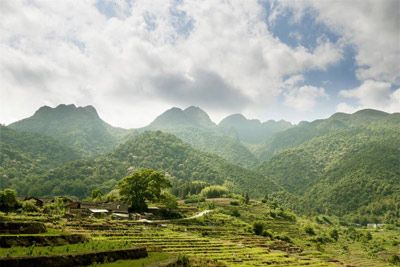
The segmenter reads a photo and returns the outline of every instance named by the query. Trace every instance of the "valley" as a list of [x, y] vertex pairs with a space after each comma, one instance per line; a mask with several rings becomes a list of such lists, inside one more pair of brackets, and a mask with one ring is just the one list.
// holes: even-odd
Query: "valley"
[[[47, 257], [49, 261], [68, 254], [69, 260], [101, 266], [359, 266], [395, 266], [400, 264], [400, 113], [390, 114], [375, 110], [362, 110], [352, 114], [337, 113], [326, 119], [294, 125], [284, 121], [266, 121], [250, 120], [239, 114], [230, 115], [216, 125], [204, 111], [197, 107], [169, 109], [144, 128], [126, 129], [114, 127], [102, 120], [93, 106], [60, 105], [54, 108], [42, 107], [33, 116], [0, 128], [0, 221], [8, 223], [41, 223], [47, 230], [43, 233], [0, 233], [0, 244], [13, 244], [0, 247], [0, 263], [9, 260], [15, 265], [18, 257]], [[122, 213], [108, 207], [116, 205], [126, 207]], [[142, 259], [131, 259], [136, 252]]]

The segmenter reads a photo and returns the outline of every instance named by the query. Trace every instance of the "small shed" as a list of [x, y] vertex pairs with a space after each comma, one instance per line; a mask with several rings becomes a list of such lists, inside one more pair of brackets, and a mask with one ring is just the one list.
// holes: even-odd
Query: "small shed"
[[106, 209], [100, 209], [90, 208], [87, 210], [89, 210], [91, 214], [95, 217], [102, 217], [109, 214], [109, 211]]

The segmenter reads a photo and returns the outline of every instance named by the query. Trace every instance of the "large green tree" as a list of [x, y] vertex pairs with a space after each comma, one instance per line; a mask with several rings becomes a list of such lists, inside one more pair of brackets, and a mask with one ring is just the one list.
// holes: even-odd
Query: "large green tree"
[[0, 211], [4, 211], [7, 212], [12, 211], [18, 208], [19, 206], [18, 199], [17, 201], [16, 195], [16, 191], [8, 188], [1, 191], [0, 192]]
[[159, 200], [162, 196], [162, 191], [163, 189], [171, 186], [170, 181], [166, 178], [164, 173], [162, 172], [150, 169], [140, 169], [123, 178], [118, 184], [118, 188], [121, 196], [124, 200], [128, 202], [132, 211], [141, 212], [147, 210], [147, 206], [146, 201], [155, 201]]

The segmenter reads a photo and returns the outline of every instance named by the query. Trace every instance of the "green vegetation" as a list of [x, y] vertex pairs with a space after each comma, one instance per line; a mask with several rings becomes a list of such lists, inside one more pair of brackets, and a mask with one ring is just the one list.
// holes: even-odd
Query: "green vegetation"
[[207, 198], [215, 198], [222, 197], [227, 195], [229, 191], [225, 186], [213, 185], [214, 186], [210, 186], [203, 188], [201, 192], [199, 193], [203, 196]]
[[207, 183], [223, 185], [225, 181], [229, 181], [230, 186], [237, 192], [247, 191], [259, 196], [275, 191], [277, 187], [274, 183], [257, 173], [229, 163], [217, 156], [198, 151], [194, 149], [173, 135], [160, 132], [145, 132], [132, 138], [117, 148], [114, 152], [92, 159], [86, 159], [70, 162], [48, 171], [45, 175], [37, 177], [35, 181], [24, 181], [29, 187], [29, 193], [33, 195], [68, 195], [82, 197], [89, 196], [94, 189], [99, 189], [105, 193], [113, 189], [120, 179], [136, 169], [147, 168], [164, 171], [179, 180], [174, 184], [182, 184], [186, 181], [203, 181]]
[[162, 197], [162, 189], [170, 186], [170, 182], [166, 179], [164, 173], [149, 169], [140, 169], [125, 177], [119, 182], [118, 186], [119, 192], [122, 198], [129, 204], [132, 211], [138, 212], [142, 212], [147, 210], [147, 206], [146, 201], [160, 201]]
[[57, 140], [61, 143], [70, 147], [84, 155], [95, 155], [110, 151], [115, 148], [119, 141], [129, 131], [118, 128], [115, 128], [100, 119], [95, 108], [91, 106], [83, 107], [75, 107], [75, 105], [60, 105], [55, 108], [51, 108], [46, 106], [41, 107], [33, 116], [14, 123], [8, 126], [11, 128], [23, 132], [28, 132], [37, 133], [51, 137]]
[[241, 142], [251, 144], [261, 144], [272, 137], [276, 134], [292, 127], [291, 123], [283, 120], [279, 121], [272, 121], [272, 120], [262, 123], [258, 120], [254, 119], [250, 120], [245, 118], [242, 114], [235, 114], [227, 117], [222, 120], [218, 125], [219, 128], [223, 130], [226, 134], [237, 137]]
[[[263, 203], [254, 200], [234, 206], [230, 204], [235, 198], [206, 199], [214, 205], [214, 210], [202, 216], [191, 219], [171, 221], [164, 221], [162, 227], [158, 223], [146, 224], [137, 222], [103, 219], [65, 220], [61, 218], [53, 221], [53, 226], [74, 233], [84, 234], [90, 237], [89, 242], [79, 244], [44, 247], [37, 246], [4, 248], [0, 249], [0, 257], [24, 255], [36, 256], [107, 250], [133, 247], [138, 245], [146, 247], [150, 254], [149, 259], [114, 262], [104, 266], [134, 266], [146, 263], [158, 263], [170, 259], [179, 258], [188, 260], [195, 266], [246, 266], [325, 266], [350, 265], [368, 267], [383, 267], [396, 262], [397, 247], [400, 242], [399, 228], [393, 227], [376, 230], [363, 227], [355, 227], [343, 226], [343, 222], [339, 218], [322, 216], [314, 217], [297, 217], [293, 220], [286, 216], [275, 216], [281, 211], [288, 212], [267, 202]], [[8, 215], [6, 219], [18, 220], [20, 215]], [[202, 205], [195, 203], [189, 206], [193, 209]], [[306, 228], [312, 228], [313, 234], [306, 233]], [[199, 262], [195, 259], [199, 257], [205, 261]], [[178, 207], [186, 210], [187, 205]], [[235, 210], [240, 216], [232, 215]], [[23, 220], [28, 220], [25, 214]]]
[[[300, 212], [334, 214], [343, 216], [352, 215], [356, 223], [376, 222], [399, 223], [398, 219], [400, 214], [399, 204], [400, 189], [399, 185], [400, 169], [400, 156], [398, 148], [400, 144], [400, 117], [397, 113], [392, 115], [379, 113], [369, 116], [369, 110], [351, 115], [341, 117], [334, 116], [329, 119], [316, 122], [311, 127], [326, 130], [327, 125], [337, 124], [340, 120], [342, 127], [336, 131], [331, 130], [319, 136], [312, 138], [298, 146], [282, 151], [263, 164], [260, 169], [262, 173], [271, 178], [293, 195], [280, 201], [287, 200], [287, 205]], [[296, 127], [289, 130], [294, 131]]]
[[150, 252], [148, 257], [140, 259], [134, 260], [119, 260], [115, 262], [111, 263], [101, 264], [95, 265], [93, 266], [112, 267], [141, 267], [153, 264], [157, 264], [161, 262], [163, 262], [174, 259], [175, 258], [173, 255], [165, 253], [155, 252]]
[[17, 200], [16, 197], [16, 192], [13, 190], [8, 188], [1, 191], [0, 192], [0, 211], [7, 212], [16, 210], [20, 205]]
[[[208, 260], [231, 266], [333, 266], [337, 265], [372, 266], [398, 265], [400, 213], [400, 115], [370, 110], [359, 111], [353, 114], [337, 113], [327, 119], [292, 126], [285, 122], [260, 122], [247, 119], [240, 115], [232, 115], [216, 126], [204, 111], [194, 107], [183, 110], [171, 109], [160, 116], [148, 127], [132, 132], [111, 127], [100, 119], [93, 107], [78, 108], [62, 105], [53, 109], [44, 106], [30, 118], [6, 127], [0, 125], [0, 221], [43, 222], [56, 231], [87, 234], [91, 239], [87, 244], [63, 245], [52, 248], [35, 246], [23, 248], [0, 249], [0, 256], [65, 254], [82, 251], [130, 247], [139, 244], [146, 246], [150, 252], [162, 251], [187, 260], [206, 255]], [[68, 213], [67, 198], [62, 197], [38, 207], [34, 199], [24, 201], [16, 197], [15, 188], [21, 196], [67, 196], [93, 202], [123, 200], [131, 206], [131, 211], [145, 212], [148, 204], [160, 207], [150, 220], [163, 219], [146, 225], [121, 218], [117, 222], [114, 217], [94, 218]], [[268, 138], [263, 146], [259, 146], [262, 138]], [[259, 158], [250, 152], [250, 146]], [[127, 261], [114, 264], [131, 264]], [[266, 160], [257, 167], [259, 160]]]
[[251, 153], [249, 149], [240, 142], [235, 135], [228, 134], [215, 125], [204, 111], [197, 107], [189, 107], [184, 110], [177, 108], [173, 108], [168, 110], [156, 118], [149, 126], [144, 128], [143, 130], [160, 130], [167, 133], [171, 133], [189, 144], [199, 150], [215, 154], [234, 164], [244, 166], [255, 166], [258, 162], [257, 158]]
[[29, 191], [29, 184], [35, 182], [36, 177], [42, 175], [50, 169], [63, 163], [79, 158], [79, 154], [72, 149], [61, 144], [57, 141], [49, 137], [34, 133], [20, 132], [0, 125], [0, 189], [11, 187], [21, 192]]

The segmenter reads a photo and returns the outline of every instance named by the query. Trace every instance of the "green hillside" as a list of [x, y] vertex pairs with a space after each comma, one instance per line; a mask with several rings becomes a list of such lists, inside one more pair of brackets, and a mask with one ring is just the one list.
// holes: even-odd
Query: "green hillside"
[[275, 121], [271, 120], [263, 123], [256, 119], [251, 120], [246, 118], [241, 114], [233, 114], [223, 119], [218, 125], [221, 130], [228, 134], [237, 136], [238, 139], [245, 143], [252, 144], [260, 144], [265, 142], [277, 133], [283, 131], [292, 127], [291, 123], [283, 120], [279, 121]]
[[78, 153], [55, 140], [49, 137], [34, 133], [19, 132], [4, 126], [0, 126], [0, 189], [5, 188], [12, 185], [15, 188], [22, 186], [26, 180], [32, 180], [38, 175], [45, 173], [48, 169], [69, 161], [77, 159], [80, 157]]
[[226, 180], [236, 192], [248, 192], [253, 196], [261, 197], [267, 192], [272, 192], [279, 189], [275, 184], [261, 175], [232, 164], [217, 156], [196, 150], [173, 135], [159, 132], [146, 132], [135, 137], [120, 146], [112, 153], [93, 159], [80, 160], [68, 163], [49, 172], [49, 174], [42, 177], [37, 182], [41, 186], [31, 185], [28, 190], [29, 194], [38, 195], [55, 195], [66, 194], [80, 197], [87, 196], [95, 188], [99, 188], [105, 192], [111, 190], [119, 180], [130, 171], [139, 168], [151, 168], [165, 171], [179, 179], [186, 180], [201, 180], [216, 184], [223, 184]]
[[301, 122], [296, 126], [281, 132], [269, 140], [260, 148], [256, 152], [257, 156], [262, 160], [266, 160], [283, 150], [297, 146], [316, 137], [331, 133], [339, 130], [348, 129], [352, 127], [359, 127], [370, 124], [371, 122], [383, 120], [389, 116], [389, 114], [381, 111], [367, 109], [356, 112], [354, 114], [336, 113], [327, 119], [316, 120], [312, 122]]
[[[384, 114], [367, 110], [350, 115], [337, 114], [324, 121], [319, 121], [318, 125], [321, 130], [323, 125], [330, 127], [334, 123], [338, 126], [338, 121], [343, 122], [344, 127], [338, 127], [334, 132], [332, 128], [325, 134], [320, 131], [320, 135], [291, 148], [284, 150], [262, 164], [260, 171], [282, 186], [289, 192], [299, 197], [302, 203], [296, 208], [302, 212], [327, 213], [339, 215], [358, 214], [371, 220], [398, 218], [400, 210], [396, 202], [400, 194], [400, 114]], [[315, 129], [315, 125], [309, 124], [310, 127]], [[301, 135], [297, 141], [305, 136]]]
[[197, 107], [190, 106], [184, 110], [177, 108], [171, 108], [156, 118], [149, 126], [145, 127], [142, 131], [147, 130], [160, 130], [167, 133], [171, 133], [191, 145], [195, 148], [205, 152], [213, 153], [227, 160], [232, 163], [247, 167], [252, 167], [257, 165], [258, 161], [256, 157], [245, 147], [235, 135], [229, 135], [216, 126], [210, 119], [206, 112]]
[[117, 145], [119, 141], [128, 131], [120, 128], [116, 128], [111, 126], [105, 122], [99, 117], [95, 108], [91, 106], [81, 107], [77, 107], [74, 105], [65, 105], [61, 104], [55, 108], [44, 106], [37, 110], [33, 116], [11, 124], [8, 127], [19, 131], [32, 132], [52, 137], [85, 155], [91, 156], [110, 151]]

